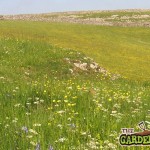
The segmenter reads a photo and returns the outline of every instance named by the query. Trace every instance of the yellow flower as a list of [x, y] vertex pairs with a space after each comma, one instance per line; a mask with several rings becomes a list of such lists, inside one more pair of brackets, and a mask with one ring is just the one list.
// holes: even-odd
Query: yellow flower
[[109, 97], [108, 101], [112, 101], [111, 97], [110, 99]]
[[69, 100], [64, 100], [65, 103], [69, 102], [67, 101]]
[[48, 126], [51, 126], [51, 124], [52, 123], [48, 122]]
[[57, 103], [60, 103], [61, 101], [62, 100], [57, 100]]
[[75, 103], [73, 104], [71, 104], [71, 106], [75, 106], [77, 104]]
[[78, 98], [76, 97], [78, 96], [75, 96], [71, 98], [75, 99]]
[[51, 110], [52, 108], [53, 107], [48, 107], [48, 110]]
[[68, 102], [68, 106], [71, 106], [70, 102], [69, 104]]

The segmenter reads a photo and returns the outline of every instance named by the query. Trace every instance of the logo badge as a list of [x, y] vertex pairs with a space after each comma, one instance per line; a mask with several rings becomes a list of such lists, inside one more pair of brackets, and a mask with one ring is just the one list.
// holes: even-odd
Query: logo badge
[[122, 133], [119, 138], [119, 141], [120, 145], [125, 146], [150, 146], [150, 122], [148, 121], [143, 121], [139, 123], [138, 126], [140, 130], [143, 130], [140, 132], [134, 132], [134, 128], [122, 128]]

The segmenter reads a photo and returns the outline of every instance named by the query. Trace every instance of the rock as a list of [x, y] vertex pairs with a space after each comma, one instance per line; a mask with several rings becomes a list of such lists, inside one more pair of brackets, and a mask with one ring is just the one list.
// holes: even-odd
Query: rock
[[0, 15], [0, 20], [4, 20], [4, 19], [3, 15]]
[[74, 63], [74, 64], [76, 67], [81, 69], [82, 70], [86, 71], [87, 69], [87, 63]]

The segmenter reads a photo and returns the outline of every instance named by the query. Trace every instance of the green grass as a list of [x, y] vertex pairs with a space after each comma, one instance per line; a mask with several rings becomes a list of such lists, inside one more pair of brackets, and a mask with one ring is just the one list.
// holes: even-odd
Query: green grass
[[25, 39], [45, 41], [54, 45], [65, 48], [70, 48], [82, 52], [88, 56], [92, 57], [101, 66], [112, 72], [116, 73], [116, 72], [132, 80], [148, 81], [150, 78], [150, 65], [149, 61], [150, 57], [150, 52], [149, 43], [150, 39], [149, 36], [150, 32], [149, 28], [135, 27], [126, 28], [122, 27], [106, 27], [90, 25], [79, 25], [60, 23], [52, 23], [30, 22], [26, 22], [0, 21], [0, 35], [2, 36], [15, 37]]
[[[122, 148], [117, 141], [122, 127], [133, 128], [138, 132], [137, 124], [141, 121], [150, 121], [149, 110], [150, 91], [148, 62], [149, 58], [149, 28], [132, 28], [110, 27], [104, 27], [87, 25], [78, 25], [54, 23], [24, 22], [2, 21], [0, 25], [0, 91], [0, 150], [15, 149], [26, 150], [28, 149], [35, 150], [39, 142], [41, 150], [47, 150], [51, 146], [56, 150], [74, 150], [117, 149], [142, 149], [141, 147]], [[101, 73], [97, 73], [92, 70], [84, 71], [74, 67], [74, 62], [79, 62], [91, 64], [93, 61], [86, 56], [91, 57], [103, 67], [109, 70], [112, 74], [105, 75]], [[127, 76], [129, 80], [122, 78], [114, 80], [110, 77], [116, 72], [120, 73], [123, 76]], [[66, 61], [66, 58], [71, 61]], [[146, 146], [144, 149], [149, 149]]]

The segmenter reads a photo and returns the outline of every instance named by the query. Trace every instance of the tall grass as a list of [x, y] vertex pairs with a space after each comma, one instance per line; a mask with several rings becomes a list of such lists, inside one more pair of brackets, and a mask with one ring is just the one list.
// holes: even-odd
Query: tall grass
[[[53, 46], [46, 42], [36, 40], [35, 37], [25, 31], [28, 34], [34, 39], [30, 40], [19, 38], [18, 39], [10, 37], [0, 39], [0, 82], [0, 138], [0, 150], [14, 149], [27, 150], [27, 149], [36, 150], [76, 150], [117, 149], [134, 149], [136, 148], [123, 148], [119, 145], [118, 140], [119, 135], [124, 127], [137, 129], [137, 124], [143, 120], [149, 120], [150, 118], [149, 112], [150, 88], [148, 83], [130, 82], [123, 78], [112, 80], [111, 75], [105, 76], [104, 74], [96, 73], [92, 70], [88, 71], [84, 71], [76, 68], [72, 62], [85, 62], [90, 64], [92, 60], [82, 53], [70, 49], [58, 48], [57, 46]], [[20, 33], [14, 32], [10, 31], [13, 35]], [[135, 149], [143, 149], [140, 146]], [[70, 63], [65, 60], [70, 59]], [[48, 23], [44, 25], [48, 27]], [[15, 22], [11, 24], [14, 26]], [[64, 28], [65, 24], [61, 27]]]

